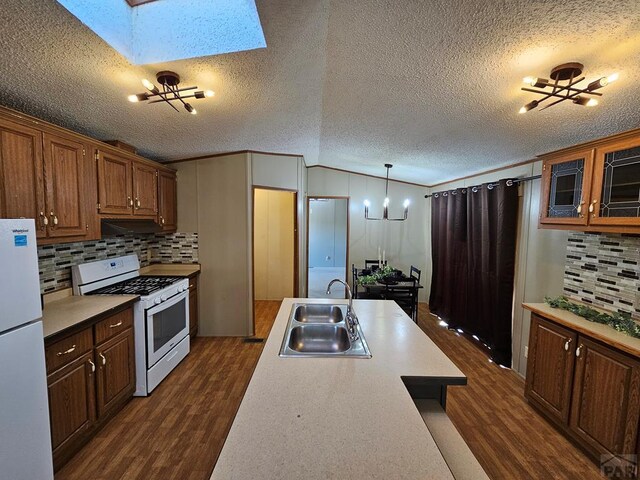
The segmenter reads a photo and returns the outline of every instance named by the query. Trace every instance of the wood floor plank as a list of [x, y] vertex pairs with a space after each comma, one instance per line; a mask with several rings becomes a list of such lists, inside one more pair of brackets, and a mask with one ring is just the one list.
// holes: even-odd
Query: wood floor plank
[[[202, 337], [193, 340], [191, 353], [149, 398], [135, 398], [89, 443], [55, 475], [57, 480], [208, 480], [263, 347], [263, 343], [246, 343], [241, 338]], [[447, 412], [490, 478], [497, 480], [538, 479], [601, 480], [598, 467], [534, 411], [524, 400], [524, 383], [518, 375], [489, 363], [485, 355], [466, 339], [439, 326], [436, 319], [429, 314], [425, 305], [420, 305], [419, 325], [468, 377], [468, 386], [449, 388]], [[280, 306], [280, 302], [256, 302], [256, 337], [266, 339]]]

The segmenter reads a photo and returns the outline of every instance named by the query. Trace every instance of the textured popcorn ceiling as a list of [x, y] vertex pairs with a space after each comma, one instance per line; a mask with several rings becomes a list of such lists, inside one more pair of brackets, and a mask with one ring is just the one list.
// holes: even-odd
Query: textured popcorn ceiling
[[[639, 0], [563, 1], [478, 0], [382, 1], [260, 0], [256, 3], [268, 48], [139, 67], [132, 65], [54, 0], [22, 2], [0, 0], [0, 103], [104, 139], [117, 138], [137, 146], [143, 154], [164, 160], [233, 150], [250, 149], [304, 154], [306, 162], [384, 176], [383, 162], [393, 162], [392, 178], [429, 184], [528, 159], [540, 153], [640, 126], [640, 4]], [[551, 66], [568, 61], [582, 61], [588, 80], [617, 71], [621, 80], [604, 89], [600, 106], [586, 109], [569, 103], [519, 116], [518, 108], [535, 97], [519, 90], [525, 75], [547, 77]], [[194, 102], [199, 115], [178, 114], [165, 105], [130, 104], [125, 96], [141, 91], [140, 79], [163, 69], [176, 70], [186, 83], [217, 91], [214, 99]]]

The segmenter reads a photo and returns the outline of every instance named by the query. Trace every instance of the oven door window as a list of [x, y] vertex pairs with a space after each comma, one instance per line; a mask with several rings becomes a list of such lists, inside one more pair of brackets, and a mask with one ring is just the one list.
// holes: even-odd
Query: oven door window
[[178, 334], [185, 330], [186, 323], [185, 314], [185, 299], [169, 307], [154, 314], [152, 318], [153, 338], [153, 352], [156, 353], [175, 338]]

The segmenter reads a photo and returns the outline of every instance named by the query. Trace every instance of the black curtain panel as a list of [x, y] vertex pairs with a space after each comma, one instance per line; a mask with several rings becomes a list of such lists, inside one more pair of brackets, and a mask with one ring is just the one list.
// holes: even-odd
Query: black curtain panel
[[506, 179], [496, 183], [482, 185], [477, 188], [460, 189], [432, 196], [432, 252], [433, 272], [429, 305], [431, 311], [444, 319], [451, 328], [461, 329], [467, 333], [476, 336], [492, 350], [492, 360], [504, 366], [511, 366], [511, 339], [513, 292], [518, 200], [517, 187], [506, 185]]

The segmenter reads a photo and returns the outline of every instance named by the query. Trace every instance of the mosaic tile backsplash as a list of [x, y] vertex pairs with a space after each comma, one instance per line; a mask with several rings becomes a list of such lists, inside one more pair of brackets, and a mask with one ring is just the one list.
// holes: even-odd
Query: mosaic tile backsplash
[[627, 235], [603, 234], [594, 234], [579, 232], [572, 232], [568, 239], [564, 281], [564, 294], [569, 298], [587, 303], [612, 311], [631, 312], [633, 319], [640, 321], [640, 237]]
[[52, 291], [71, 287], [71, 267], [76, 264], [94, 261], [124, 255], [137, 254], [142, 267], [155, 263], [198, 263], [198, 233], [176, 233], [165, 235], [130, 236], [116, 236], [94, 241], [38, 246], [41, 293], [47, 293]]

